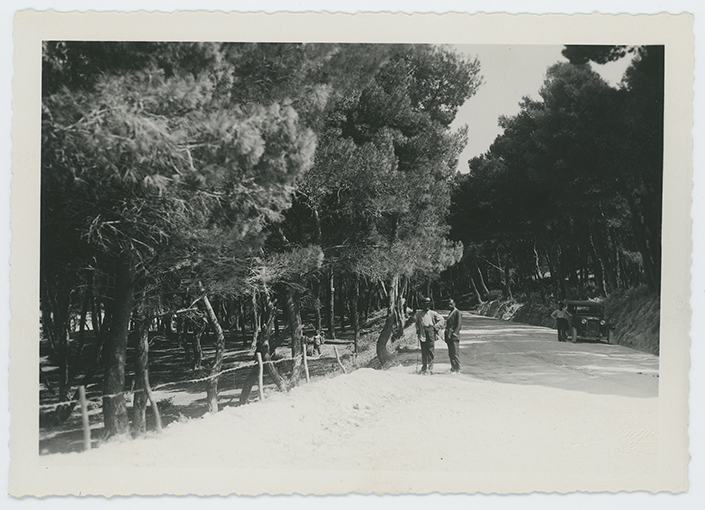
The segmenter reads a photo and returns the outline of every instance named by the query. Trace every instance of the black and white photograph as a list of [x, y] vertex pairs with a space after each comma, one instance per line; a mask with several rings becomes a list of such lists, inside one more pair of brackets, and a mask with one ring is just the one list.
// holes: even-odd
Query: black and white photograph
[[[32, 101], [32, 161], [14, 162], [13, 225], [30, 242], [26, 251], [13, 244], [13, 272], [24, 267], [32, 274], [13, 306], [12, 360], [24, 373], [11, 372], [10, 396], [21, 385], [23, 413], [12, 415], [11, 450], [30, 453], [31, 462], [13, 454], [9, 485], [13, 494], [287, 494], [687, 490], [687, 404], [690, 234], [689, 211], [691, 156], [670, 148], [689, 128], [678, 123], [692, 113], [690, 95], [672, 103], [674, 84], [692, 84], [692, 66], [676, 77], [668, 71], [693, 42], [688, 18], [667, 15], [661, 21], [684, 30], [683, 42], [641, 34], [639, 20], [619, 19], [630, 32], [615, 31], [601, 41], [567, 36], [564, 25], [550, 42], [534, 37], [480, 43], [458, 37], [396, 37], [394, 41], [347, 37], [352, 21], [333, 16], [313, 19], [314, 28], [341, 22], [341, 40], [308, 36], [292, 22], [293, 37], [224, 36], [222, 26], [211, 35], [165, 36], [143, 30], [123, 37], [81, 37], [87, 25], [106, 18], [75, 16], [78, 29], [70, 38], [53, 29], [32, 41], [37, 96]], [[117, 468], [131, 474], [82, 486], [79, 478]], [[16, 28], [53, 21], [52, 14], [26, 13]], [[235, 26], [262, 23], [270, 34], [281, 18], [234, 19]], [[37, 203], [25, 226], [14, 211]], [[159, 474], [151, 485], [137, 482], [143, 470]], [[141, 24], [164, 21], [143, 12]], [[391, 16], [397, 30], [412, 20]], [[33, 479], [19, 475], [33, 468], [43, 472]], [[451, 17], [450, 31], [465, 22]], [[375, 26], [380, 17], [360, 20]]]

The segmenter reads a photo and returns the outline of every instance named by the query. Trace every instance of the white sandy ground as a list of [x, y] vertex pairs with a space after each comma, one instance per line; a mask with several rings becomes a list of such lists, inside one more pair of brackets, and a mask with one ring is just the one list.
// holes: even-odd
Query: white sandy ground
[[[653, 466], [655, 434], [657, 427], [657, 398], [639, 398], [593, 394], [541, 386], [509, 384], [480, 380], [467, 375], [438, 374], [431, 376], [415, 375], [413, 367], [399, 367], [386, 371], [362, 369], [352, 373], [301, 385], [287, 394], [268, 392], [264, 401], [225, 409], [217, 414], [168, 426], [161, 435], [152, 435], [140, 440], [108, 443], [87, 453], [60, 454], [41, 457], [46, 465], [194, 467], [388, 471], [443, 471], [508, 475], [512, 473], [551, 473], [572, 474], [587, 481], [620, 479]], [[448, 365], [437, 364], [438, 372], [447, 372]]]

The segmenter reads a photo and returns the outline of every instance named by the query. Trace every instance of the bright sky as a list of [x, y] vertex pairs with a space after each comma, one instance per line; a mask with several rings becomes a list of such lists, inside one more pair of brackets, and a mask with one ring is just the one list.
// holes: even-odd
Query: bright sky
[[[516, 115], [519, 111], [519, 103], [524, 95], [539, 100], [538, 92], [544, 81], [547, 68], [554, 63], [568, 61], [560, 54], [564, 46], [534, 45], [459, 45], [454, 47], [457, 51], [479, 59], [484, 80], [476, 95], [469, 99], [459, 110], [455, 120], [451, 127], [455, 129], [468, 124], [468, 144], [459, 159], [459, 171], [464, 172], [468, 171], [467, 161], [471, 158], [485, 153], [501, 130], [498, 126], [499, 115]], [[619, 61], [602, 66], [592, 66], [611, 85], [616, 86], [620, 81], [624, 71], [630, 62], [630, 58], [624, 58]]]

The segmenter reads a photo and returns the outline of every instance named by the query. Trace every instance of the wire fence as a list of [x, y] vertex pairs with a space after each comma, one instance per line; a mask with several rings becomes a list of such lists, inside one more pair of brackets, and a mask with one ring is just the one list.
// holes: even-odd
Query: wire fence
[[[219, 371], [218, 373], [192, 379], [173, 381], [159, 384], [151, 388], [151, 391], [158, 391], [166, 387], [182, 384], [205, 382], [219, 377], [224, 374], [248, 368], [253, 368], [259, 364], [256, 360], [251, 362], [245, 363]], [[88, 402], [101, 402], [105, 398], [113, 398], [145, 392], [145, 388], [135, 390], [127, 390], [111, 394], [95, 397], [85, 400]], [[39, 406], [40, 410], [54, 410], [68, 405], [80, 403], [80, 400], [72, 399], [50, 404], [42, 404]], [[275, 365], [284, 362], [293, 362], [295, 358], [283, 358], [278, 360], [271, 360], [263, 361], [263, 366], [268, 364]]]

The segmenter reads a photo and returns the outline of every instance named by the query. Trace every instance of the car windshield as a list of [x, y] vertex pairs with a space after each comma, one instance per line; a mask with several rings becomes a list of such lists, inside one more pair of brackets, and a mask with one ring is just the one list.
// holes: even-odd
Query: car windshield
[[574, 313], [578, 315], [601, 316], [602, 314], [602, 308], [595, 306], [589, 306], [579, 305], [574, 307]]

